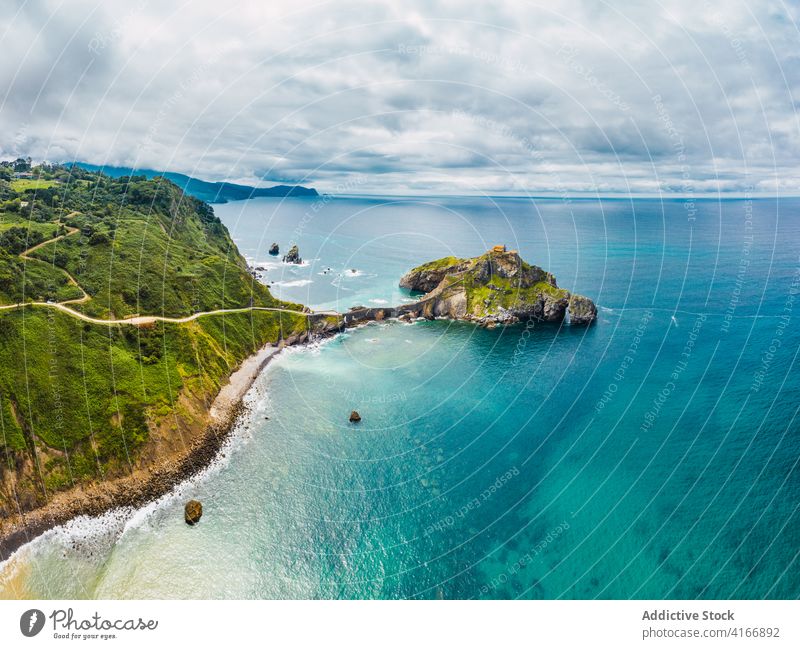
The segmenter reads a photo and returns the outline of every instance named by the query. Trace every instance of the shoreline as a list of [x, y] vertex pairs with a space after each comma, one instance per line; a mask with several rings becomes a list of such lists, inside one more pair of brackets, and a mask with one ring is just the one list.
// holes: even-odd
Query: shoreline
[[[126, 507], [139, 509], [167, 494], [178, 485], [208, 467], [216, 458], [245, 409], [243, 398], [273, 357], [287, 347], [311, 343], [307, 334], [293, 334], [275, 344], [269, 343], [244, 360], [230, 375], [206, 411], [207, 420], [201, 436], [185, 451], [168, 455], [156, 464], [135, 469], [128, 475], [103, 483], [85, 486], [79, 485], [67, 491], [56, 494], [50, 502], [34, 510], [0, 520], [0, 566], [9, 561], [19, 549], [48, 531], [81, 516], [97, 517], [115, 509]], [[423, 316], [416, 309], [427, 301], [427, 297], [417, 302], [393, 308], [379, 307], [358, 307], [344, 314], [336, 325], [323, 326], [316, 331], [317, 339], [330, 338], [349, 329], [357, 329], [374, 322], [388, 321], [447, 320], [451, 318]]]
[[[50, 502], [32, 511], [16, 514], [0, 521], [0, 566], [7, 564], [19, 549], [27, 545], [46, 532], [81, 516], [98, 517], [114, 509], [127, 507], [139, 509], [161, 498], [177, 486], [207, 468], [216, 458], [245, 409], [243, 398], [272, 359], [286, 347], [305, 345], [311, 342], [308, 334], [293, 334], [275, 344], [268, 343], [246, 359], [232, 372], [207, 409], [207, 420], [202, 435], [185, 451], [167, 456], [155, 465], [137, 468], [128, 475], [103, 483], [85, 486], [79, 485], [67, 491], [57, 493]], [[383, 310], [368, 309], [368, 313], [360, 313], [355, 317], [343, 318], [335, 325], [324, 325], [316, 330], [316, 340], [333, 337], [347, 329], [357, 328], [374, 320], [382, 320]], [[381, 311], [381, 317], [374, 318], [375, 311]], [[323, 318], [326, 314], [312, 314]]]
[[206, 468], [213, 462], [244, 410], [243, 398], [272, 359], [286, 347], [300, 342], [291, 338], [275, 344], [268, 344], [247, 358], [229, 375], [227, 383], [220, 389], [207, 412], [208, 421], [201, 436], [185, 451], [165, 458], [154, 466], [135, 469], [131, 474], [103, 483], [87, 486], [77, 486], [70, 490], [56, 494], [50, 502], [32, 511], [12, 516], [0, 522], [0, 566], [12, 559], [18, 550], [48, 531], [81, 516], [99, 516], [113, 509], [128, 507], [139, 509], [165, 495], [178, 485]]

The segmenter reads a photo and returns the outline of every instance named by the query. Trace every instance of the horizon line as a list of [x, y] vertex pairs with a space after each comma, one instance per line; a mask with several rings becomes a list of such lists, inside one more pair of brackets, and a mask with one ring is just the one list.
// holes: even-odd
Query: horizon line
[[[755, 200], [789, 198], [800, 198], [800, 190], [795, 193], [771, 192], [757, 192], [742, 190], [726, 190], [695, 192], [644, 191], [640, 192], [626, 192], [583, 190], [550, 191], [534, 190], [523, 192], [509, 190], [509, 193], [477, 190], [471, 193], [443, 193], [433, 190], [429, 192], [410, 191], [406, 192], [395, 190], [383, 192], [374, 192], [366, 191], [357, 193], [329, 191], [310, 185], [298, 185], [305, 180], [293, 180], [269, 181], [272, 185], [248, 184], [266, 182], [262, 179], [241, 179], [209, 180], [181, 171], [154, 169], [150, 167], [130, 167], [112, 164], [100, 164], [84, 161], [74, 160], [54, 163], [66, 166], [70, 164], [95, 166], [101, 174], [106, 167], [114, 169], [130, 169], [134, 172], [149, 171], [161, 174], [174, 173], [204, 182], [237, 184], [246, 183], [244, 186], [260, 189], [283, 185], [303, 186], [316, 189], [320, 196], [337, 197], [368, 197], [441, 198], [476, 197], [510, 199], [579, 200], [611, 199], [616, 200], [650, 199], [657, 200]], [[32, 164], [54, 164], [45, 159]], [[308, 199], [319, 197], [291, 197]]]

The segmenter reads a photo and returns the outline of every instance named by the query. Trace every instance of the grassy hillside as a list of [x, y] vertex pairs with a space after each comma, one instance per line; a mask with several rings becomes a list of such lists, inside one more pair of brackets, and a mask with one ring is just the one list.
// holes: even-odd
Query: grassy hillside
[[21, 192], [28, 190], [46, 189], [56, 184], [54, 180], [36, 179], [16, 179], [11, 182], [11, 187], [14, 191]]
[[138, 178], [112, 179], [76, 169], [81, 178], [68, 177], [58, 188], [60, 207], [51, 213], [50, 220], [78, 229], [77, 233], [32, 253], [34, 258], [66, 270], [92, 298], [77, 308], [93, 316], [122, 318], [137, 313], [148, 313], [181, 316], [199, 311], [246, 306], [272, 306], [276, 303], [265, 286], [257, 282], [249, 275], [245, 262], [232, 242], [226, 229], [207, 204], [186, 195], [169, 181]]
[[[255, 311], [204, 316], [186, 324], [156, 323], [147, 326], [90, 324], [48, 306], [33, 305], [0, 310], [0, 515], [40, 505], [56, 492], [72, 486], [120, 475], [153, 460], [154, 436], [176, 435], [175, 445], [186, 443], [182, 436], [204, 424], [205, 410], [231, 371], [259, 347], [306, 328], [305, 316], [288, 313]], [[133, 314], [181, 316], [198, 312], [255, 305], [300, 309], [299, 305], [280, 303], [248, 273], [247, 267], [224, 227], [208, 205], [185, 195], [167, 180], [114, 179], [81, 170], [50, 167], [34, 169], [34, 177], [45, 182], [20, 186], [8, 171], [0, 169], [0, 306], [45, 301], [70, 302], [69, 307], [102, 318], [122, 318]], [[158, 448], [170, 445], [170, 439], [160, 439]]]
[[[91, 325], [53, 310], [27, 309], [0, 316], [0, 475], [15, 475], [13, 491], [4, 479], [0, 494], [0, 515], [12, 512], [19, 499], [26, 508], [44, 502], [48, 494], [81, 483], [121, 475], [138, 464], [139, 451], [145, 446], [154, 427], [189, 414], [181, 411], [181, 395], [208, 405], [235, 366], [265, 343], [278, 340], [282, 333], [304, 329], [304, 318], [288, 314], [256, 312], [204, 317], [184, 325], [158, 323], [151, 328]], [[175, 422], [175, 431], [184, 422]]]

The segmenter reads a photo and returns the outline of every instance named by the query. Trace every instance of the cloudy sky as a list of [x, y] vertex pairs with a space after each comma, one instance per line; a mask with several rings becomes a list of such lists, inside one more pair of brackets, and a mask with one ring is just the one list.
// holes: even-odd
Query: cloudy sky
[[175, 2], [143, 0], [115, 3], [92, 0], [30, 0], [6, 3], [0, 23], [2, 38], [0, 145], [4, 157], [23, 154], [42, 159], [167, 169], [215, 180], [227, 179], [262, 184], [297, 181], [327, 191], [407, 193], [682, 192], [738, 191], [800, 193], [800, 122], [795, 110], [800, 84], [799, 9], [780, 0], [680, 0], [656, 1], [550, 0], [482, 2], [423, 0], [309, 2], [302, 0]]

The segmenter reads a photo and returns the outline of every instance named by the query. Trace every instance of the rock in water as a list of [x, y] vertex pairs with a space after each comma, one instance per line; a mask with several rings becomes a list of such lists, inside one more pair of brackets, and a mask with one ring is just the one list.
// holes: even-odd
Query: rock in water
[[196, 500], [189, 500], [185, 506], [185, 522], [190, 525], [196, 524], [202, 516], [203, 511], [202, 508], [202, 504]]
[[569, 309], [570, 323], [577, 325], [589, 324], [596, 319], [597, 309], [594, 303], [589, 299], [583, 296], [576, 294], [572, 294], [569, 303]]
[[270, 246], [269, 250], [269, 254], [275, 256], [279, 255], [279, 245], [275, 242]]
[[491, 250], [478, 257], [467, 259], [448, 257], [424, 264], [409, 271], [400, 281], [400, 287], [426, 294], [417, 304], [406, 305], [406, 309], [419, 307], [424, 318], [431, 319], [438, 317], [472, 321], [487, 327], [531, 320], [562, 322], [568, 312], [571, 325], [588, 325], [596, 319], [597, 308], [591, 300], [558, 287], [555, 277], [540, 267], [524, 262], [516, 251], [506, 250], [504, 246], [496, 246]]
[[353, 410], [350, 415], [349, 420], [350, 422], [355, 423], [359, 422], [361, 421], [361, 417], [359, 413], [357, 411]]
[[283, 257], [283, 261], [287, 263], [300, 264], [302, 263], [302, 259], [300, 258], [298, 245], [294, 244], [290, 249], [288, 253]]

